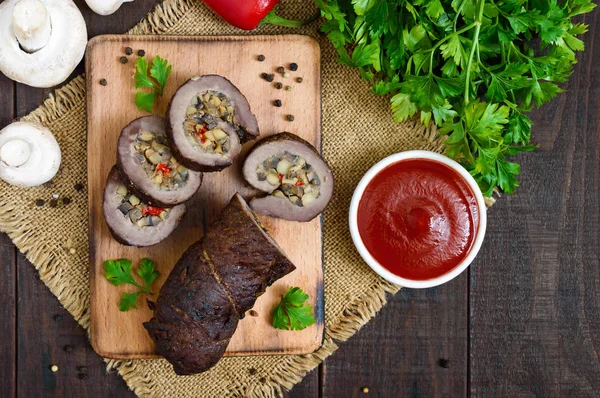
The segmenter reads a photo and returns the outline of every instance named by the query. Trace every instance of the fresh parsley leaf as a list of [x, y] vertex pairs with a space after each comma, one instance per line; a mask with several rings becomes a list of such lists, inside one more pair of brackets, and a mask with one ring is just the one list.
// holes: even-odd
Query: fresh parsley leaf
[[141, 293], [142, 292], [136, 292], [131, 294], [127, 293], [123, 293], [119, 302], [118, 307], [119, 305], [119, 310], [123, 312], [130, 310], [132, 308], [137, 308], [136, 305], [137, 299]]
[[312, 314], [312, 306], [305, 303], [309, 296], [298, 287], [291, 287], [286, 294], [282, 297], [281, 301], [273, 311], [272, 313], [273, 321], [273, 326], [278, 329], [287, 330], [302, 330], [316, 322], [314, 317]]
[[121, 311], [126, 311], [132, 308], [136, 308], [136, 302], [139, 295], [143, 293], [152, 295], [153, 294], [150, 290], [151, 285], [160, 275], [155, 269], [154, 263], [149, 259], [145, 258], [140, 261], [140, 263], [136, 273], [143, 279], [144, 285], [139, 284], [135, 279], [132, 273], [132, 261], [128, 259], [108, 260], [103, 263], [106, 279], [112, 284], [116, 286], [123, 284], [128, 284], [136, 287], [138, 291], [131, 293], [123, 293], [118, 305]]
[[[134, 76], [135, 88], [138, 89], [135, 96], [135, 102], [139, 110], [144, 110], [148, 112], [152, 112], [154, 102], [157, 96], [161, 96], [164, 92], [164, 88], [168, 78], [172, 71], [172, 66], [168, 65], [168, 61], [164, 60], [159, 56], [155, 56], [149, 71], [148, 69], [149, 65], [147, 61], [144, 57], [138, 57], [136, 64], [136, 71]], [[142, 89], [151, 88], [151, 91], [143, 91]]]

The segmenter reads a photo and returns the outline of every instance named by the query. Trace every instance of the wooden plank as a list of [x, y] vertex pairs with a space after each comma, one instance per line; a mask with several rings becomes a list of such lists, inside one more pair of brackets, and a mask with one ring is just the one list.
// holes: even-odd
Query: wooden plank
[[316, 398], [320, 396], [320, 386], [319, 381], [321, 365], [315, 369], [306, 375], [304, 379], [299, 383], [290, 391], [284, 393], [284, 398]]
[[[104, 277], [103, 261], [116, 258], [130, 258], [135, 262], [144, 257], [154, 259], [161, 274], [155, 285], [157, 291], [183, 252], [203, 234], [203, 226], [211, 223], [236, 191], [247, 198], [258, 194], [242, 179], [240, 161], [219, 173], [205, 173], [204, 183], [193, 199], [187, 203], [188, 213], [186, 220], [166, 241], [152, 247], [140, 249], [120, 245], [110, 235], [102, 214], [102, 197], [107, 175], [116, 158], [116, 144], [120, 130], [132, 120], [145, 114], [137, 109], [133, 100], [134, 92], [132, 81], [134, 56], [129, 64], [123, 66], [118, 60], [126, 46], [145, 50], [149, 58], [159, 55], [177, 66], [170, 82], [155, 105], [155, 113], [163, 115], [176, 88], [193, 76], [215, 73], [226, 76], [244, 93], [257, 117], [263, 137], [288, 129], [320, 148], [320, 51], [316, 41], [306, 36], [281, 36], [227, 37], [216, 38], [147, 36], [104, 36], [90, 42], [86, 67], [88, 94], [88, 175], [90, 222], [90, 252], [92, 268], [92, 310], [91, 341], [97, 352], [106, 357], [119, 358], [153, 357], [155, 346], [141, 323], [151, 318], [152, 312], [145, 306], [129, 313], [119, 312], [117, 304], [121, 294], [127, 287], [115, 288]], [[324, 324], [323, 301], [322, 228], [320, 218], [307, 223], [298, 223], [261, 216], [261, 221], [297, 267], [297, 270], [278, 281], [257, 300], [254, 309], [258, 316], [248, 316], [240, 322], [225, 355], [252, 355], [282, 353], [297, 354], [313, 352], [322, 344]], [[271, 327], [270, 313], [290, 286], [301, 286], [308, 294], [317, 316], [316, 325], [292, 334]], [[273, 72], [277, 66], [286, 64], [291, 59], [301, 59], [300, 71], [291, 75], [304, 77], [304, 84], [294, 84], [291, 77], [283, 82], [292, 86], [294, 91], [278, 90], [259, 77], [262, 72]], [[285, 103], [283, 108], [275, 108], [271, 102], [278, 97]], [[285, 115], [292, 112], [296, 115], [293, 123], [286, 120]], [[264, 54], [268, 61], [256, 62], [257, 54]], [[108, 86], [98, 85], [99, 79], [107, 79]]]
[[[452, 281], [439, 287], [425, 290], [403, 289], [387, 304], [377, 316], [326, 360], [323, 381], [323, 397], [360, 397], [364, 396], [387, 397], [462, 397], [467, 396], [468, 341], [467, 272]], [[448, 359], [448, 368], [440, 367], [440, 359]], [[481, 260], [476, 260], [470, 267], [483, 267]], [[367, 396], [362, 390], [366, 387], [369, 391]]]
[[487, 266], [476, 269], [471, 278], [472, 299], [471, 330], [471, 396], [478, 397], [552, 396], [589, 397], [597, 396], [600, 389], [600, 364], [597, 357], [600, 347], [600, 302], [599, 298], [600, 234], [600, 71], [600, 10], [596, 10], [582, 20], [591, 26], [584, 38], [586, 49], [575, 69], [575, 73], [566, 87], [566, 91], [550, 104], [533, 113], [533, 139], [542, 145], [539, 151], [519, 157], [522, 164], [521, 186], [515, 196], [502, 198], [490, 211], [488, 234], [480, 258]]

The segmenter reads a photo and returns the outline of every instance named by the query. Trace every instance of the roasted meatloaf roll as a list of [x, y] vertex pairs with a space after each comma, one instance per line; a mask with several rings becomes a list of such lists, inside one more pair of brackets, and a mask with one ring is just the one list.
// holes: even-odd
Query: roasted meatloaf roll
[[175, 372], [180, 375], [200, 373], [215, 365], [222, 356], [237, 326], [240, 316], [254, 304], [256, 297], [263, 293], [268, 285], [296, 268], [258, 222], [241, 197], [236, 194], [201, 240], [190, 247], [178, 262], [164, 284], [156, 303], [153, 319], [143, 324], [156, 344], [157, 352], [173, 364]]
[[142, 247], [157, 244], [169, 236], [178, 226], [186, 210], [185, 204], [179, 205], [172, 208], [164, 208], [149, 206], [134, 194], [128, 190], [116, 167], [113, 167], [108, 177], [103, 199], [103, 213], [110, 232], [116, 240], [124, 245]]
[[[239, 153], [242, 144], [259, 136], [259, 130], [257, 121], [250, 109], [249, 103], [239, 90], [226, 78], [216, 75], [206, 75], [201, 77], [194, 77], [181, 86], [171, 99], [167, 113], [167, 133], [175, 151], [175, 155], [180, 162], [195, 170], [204, 171], [218, 171], [230, 165]], [[219, 123], [221, 119], [226, 125]], [[234, 136], [234, 132], [238, 136], [237, 140]]]
[[265, 138], [257, 143], [250, 151], [243, 165], [243, 174], [248, 183], [269, 195], [257, 198], [250, 201], [250, 206], [254, 212], [295, 221], [309, 221], [322, 213], [332, 198], [334, 186], [334, 179], [332, 171], [312, 145], [295, 135], [285, 132]]
[[117, 166], [123, 177], [127, 182], [127, 187], [148, 204], [164, 207], [171, 207], [183, 203], [192, 197], [202, 183], [202, 173], [192, 171], [177, 161], [167, 143], [165, 131], [165, 120], [155, 115], [139, 118], [133, 121], [123, 129], [118, 141], [117, 154]]
[[239, 316], [222, 285], [218, 283], [206, 258], [200, 241], [188, 249], [175, 266], [161, 290], [152, 319], [143, 325], [155, 342], [157, 351], [173, 364], [175, 372], [180, 375], [199, 373], [207, 370], [218, 362], [223, 355], [231, 337], [237, 327]]

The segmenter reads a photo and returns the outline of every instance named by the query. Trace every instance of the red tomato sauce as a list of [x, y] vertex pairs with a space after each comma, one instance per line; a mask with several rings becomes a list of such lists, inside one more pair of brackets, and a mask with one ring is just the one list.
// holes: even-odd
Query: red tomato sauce
[[394, 274], [406, 279], [415, 280], [427, 280], [443, 275], [451, 270], [464, 260], [473, 245], [479, 224], [479, 214], [476, 197], [472, 189], [459, 173], [442, 163], [426, 159], [411, 159], [397, 162], [380, 171], [369, 183], [359, 203], [357, 218], [359, 233], [367, 249], [379, 264]]

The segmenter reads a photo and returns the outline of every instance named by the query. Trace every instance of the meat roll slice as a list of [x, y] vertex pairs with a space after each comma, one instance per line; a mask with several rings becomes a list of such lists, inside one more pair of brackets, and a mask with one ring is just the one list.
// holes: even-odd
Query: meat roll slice
[[322, 213], [332, 198], [334, 187], [334, 177], [332, 171], [312, 145], [295, 135], [285, 132], [265, 138], [257, 143], [250, 151], [243, 165], [243, 174], [248, 183], [269, 195], [257, 198], [250, 201], [250, 206], [255, 212], [289, 220], [306, 222], [311, 220]]
[[278, 245], [256, 218], [246, 203], [240, 195], [236, 194], [204, 236], [203, 245], [215, 268], [220, 280], [229, 292], [239, 313], [244, 313], [253, 306], [257, 298], [274, 282], [294, 270], [296, 268]]
[[133, 121], [123, 129], [119, 138], [117, 152], [117, 166], [123, 177], [127, 182], [127, 187], [148, 204], [163, 207], [172, 207], [190, 199], [202, 184], [202, 173], [192, 171], [177, 161], [167, 143], [165, 131], [165, 120], [155, 115], [139, 118]]
[[[170, 140], [176, 150], [176, 157], [181, 162], [196, 170], [217, 171], [231, 164], [239, 154], [242, 144], [259, 136], [259, 130], [257, 121], [250, 109], [249, 103], [235, 85], [225, 78], [217, 75], [206, 75], [201, 77], [194, 77], [181, 86], [172, 98], [167, 113], [167, 132]], [[225, 127], [219, 123], [219, 119], [224, 121], [230, 128]], [[238, 135], [238, 141], [233, 136], [234, 132]], [[200, 156], [204, 154], [212, 156]]]
[[293, 265], [255, 218], [242, 198], [236, 194], [201, 240], [190, 247], [177, 263], [161, 289], [152, 320], [143, 324], [156, 344], [157, 352], [173, 364], [176, 373], [182, 375], [200, 373], [215, 365], [222, 356], [237, 326], [241, 314], [250, 309], [259, 295], [263, 293], [268, 285], [295, 269]]
[[180, 375], [185, 375], [203, 372], [216, 364], [223, 354], [238, 324], [239, 316], [225, 290], [217, 281], [204, 253], [201, 242], [197, 242], [188, 249], [175, 266], [161, 290], [152, 319], [143, 325], [155, 342], [157, 351], [173, 364], [175, 372]]
[[103, 199], [103, 213], [110, 232], [117, 241], [125, 245], [141, 247], [155, 245], [168, 237], [178, 226], [186, 210], [185, 205], [179, 205], [172, 208], [164, 208], [149, 206], [134, 194], [128, 190], [116, 167], [113, 167], [108, 177]]

